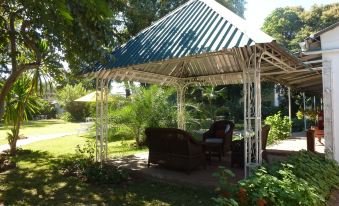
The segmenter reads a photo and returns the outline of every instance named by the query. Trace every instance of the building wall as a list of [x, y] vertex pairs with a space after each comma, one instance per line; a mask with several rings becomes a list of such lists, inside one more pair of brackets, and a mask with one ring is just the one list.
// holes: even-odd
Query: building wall
[[[325, 145], [332, 147], [333, 156], [339, 163], [339, 26], [334, 29], [326, 32], [321, 35], [321, 44], [323, 52], [324, 68], [323, 82], [324, 84], [324, 95], [325, 129], [325, 135], [327, 130], [328, 131], [332, 130], [333, 137], [328, 139], [328, 141], [332, 140], [332, 146], [330, 142]], [[326, 125], [326, 119], [330, 119], [328, 118], [332, 118], [332, 126], [330, 129], [329, 125]], [[326, 108], [326, 102], [332, 105], [332, 108]], [[326, 94], [331, 93], [331, 99], [325, 98], [330, 96]], [[327, 50], [338, 50], [338, 51], [325, 51]], [[325, 143], [326, 141], [326, 135], [325, 137]], [[328, 71], [328, 74], [325, 73]]]

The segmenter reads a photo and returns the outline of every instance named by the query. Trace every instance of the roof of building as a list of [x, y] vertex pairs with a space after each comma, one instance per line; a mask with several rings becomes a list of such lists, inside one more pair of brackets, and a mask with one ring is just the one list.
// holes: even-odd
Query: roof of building
[[335, 28], [339, 26], [339, 22], [338, 22], [336, 23], [335, 23], [318, 32], [313, 35], [313, 37], [318, 37], [323, 34], [334, 29]]
[[254, 45], [256, 43], [263, 43], [272, 42], [274, 39], [258, 29], [253, 28], [243, 19], [215, 1], [207, 0], [191, 0], [173, 11], [159, 20], [149, 27], [145, 29], [125, 44], [115, 49], [112, 54], [113, 58], [105, 65], [98, 65], [94, 70], [105, 69], [119, 68], [146, 63], [190, 56], [205, 53], [220, 51], [224, 49]]
[[112, 53], [113, 57], [105, 64], [98, 64], [93, 67], [86, 69], [82, 72], [101, 78], [113, 79], [121, 81], [137, 81], [151, 84], [170, 85], [186, 84], [195, 85], [219, 85], [243, 83], [244, 68], [252, 70], [256, 67], [260, 67], [261, 79], [268, 80], [305, 91], [315, 92], [321, 90], [318, 85], [322, 81], [319, 77], [320, 72], [306, 66], [295, 56], [275, 42], [273, 38], [258, 29], [253, 29], [248, 22], [213, 0], [190, 0], [161, 19], [142, 31]]

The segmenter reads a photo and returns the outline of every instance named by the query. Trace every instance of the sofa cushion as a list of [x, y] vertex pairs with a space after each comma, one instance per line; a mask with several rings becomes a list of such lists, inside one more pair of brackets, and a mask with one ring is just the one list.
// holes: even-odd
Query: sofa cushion
[[221, 138], [209, 138], [205, 140], [205, 142], [210, 143], [222, 143], [223, 141], [223, 139]]

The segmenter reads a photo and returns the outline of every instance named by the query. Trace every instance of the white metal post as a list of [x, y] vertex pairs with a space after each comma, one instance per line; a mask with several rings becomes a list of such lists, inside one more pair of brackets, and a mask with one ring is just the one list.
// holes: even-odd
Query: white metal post
[[305, 91], [303, 94], [303, 107], [304, 111], [303, 115], [304, 123], [304, 131], [308, 130], [307, 129], [307, 122], [305, 112], [306, 114], [306, 102], [305, 97], [306, 99], [305, 95]]
[[[288, 109], [289, 117], [289, 121], [292, 121], [291, 110], [291, 89], [292, 88], [288, 87]], [[290, 128], [290, 134], [292, 134], [292, 128]]]
[[107, 147], [108, 125], [108, 81], [107, 79], [103, 79], [97, 78], [96, 81], [96, 161], [102, 162], [106, 160], [107, 156]]
[[245, 130], [244, 138], [245, 174], [245, 176], [249, 176], [251, 174], [252, 170], [259, 166], [262, 162], [262, 156], [261, 133], [261, 84], [260, 61], [261, 61], [260, 57], [257, 53], [257, 49], [255, 46], [254, 52], [251, 58], [247, 67], [243, 69], [243, 74], [244, 110], [244, 132]]
[[178, 84], [177, 89], [177, 117], [178, 129], [186, 130], [185, 123], [185, 94], [186, 86], [183, 84]]
[[96, 148], [96, 161], [99, 161], [99, 151], [98, 147], [99, 143], [99, 138], [100, 134], [99, 127], [99, 100], [100, 102], [99, 97], [100, 99], [99, 94], [99, 79], [97, 76], [96, 81], [96, 116], [95, 120], [96, 130], [96, 140], [95, 144]]

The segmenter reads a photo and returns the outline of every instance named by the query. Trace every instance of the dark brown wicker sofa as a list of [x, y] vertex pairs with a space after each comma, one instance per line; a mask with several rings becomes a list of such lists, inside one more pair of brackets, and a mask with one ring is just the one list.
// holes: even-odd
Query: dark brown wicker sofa
[[169, 168], [181, 170], [184, 170], [189, 173], [193, 169], [205, 164], [205, 159], [202, 145], [194, 140], [190, 134], [182, 130], [177, 129], [173, 128], [148, 128], [145, 130], [146, 136], [146, 143], [149, 149], [148, 168], [151, 162]]

